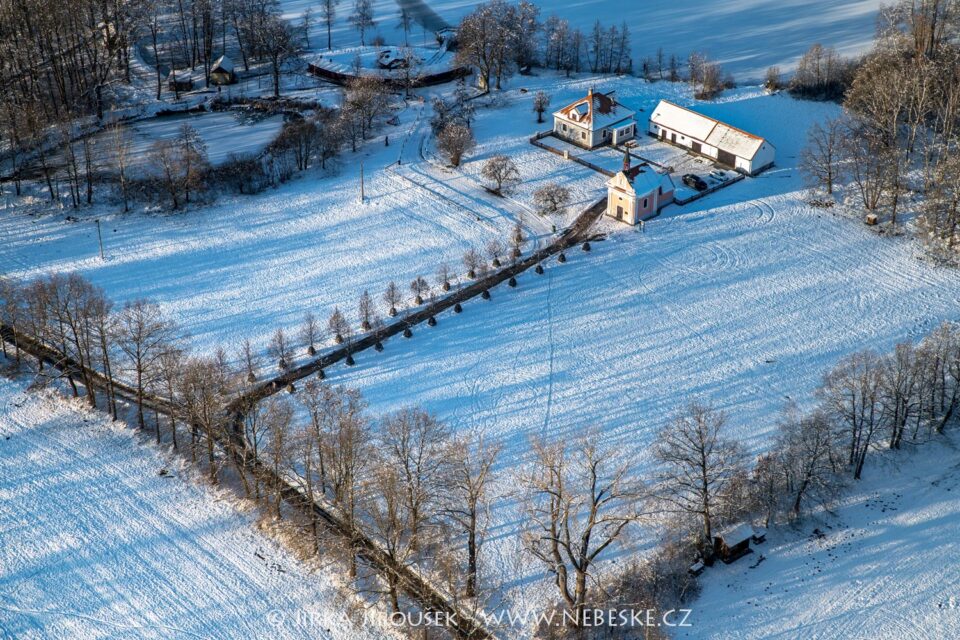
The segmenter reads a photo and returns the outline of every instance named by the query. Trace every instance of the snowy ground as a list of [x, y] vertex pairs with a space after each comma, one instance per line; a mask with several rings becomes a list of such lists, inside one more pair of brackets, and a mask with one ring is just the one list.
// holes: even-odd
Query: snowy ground
[[[556, 14], [588, 35], [597, 19], [606, 27], [626, 21], [631, 34], [634, 62], [637, 68], [644, 57], [654, 57], [659, 48], [684, 60], [691, 51], [702, 51], [723, 64], [725, 70], [736, 74], [739, 79], [761, 80], [767, 67], [778, 64], [784, 72], [791, 70], [800, 56], [815, 42], [835, 47], [844, 55], [856, 55], [869, 49], [874, 34], [877, 15], [882, 0], [738, 0], [730, 2], [704, 2], [700, 0], [648, 0], [626, 3], [616, 0], [585, 0], [578, 2], [545, 0], [535, 3], [540, 7], [542, 19]], [[378, 33], [390, 44], [403, 44], [404, 34], [398, 27], [398, 4], [393, 0], [374, 0], [373, 7], [378, 26], [367, 34], [367, 43]], [[309, 6], [314, 10], [309, 42], [318, 51], [324, 49], [327, 41], [326, 26], [318, 17], [315, 3], [308, 0], [280, 0], [283, 15], [297, 25], [302, 25], [302, 16]], [[467, 0], [428, 0], [427, 4], [449, 23], [455, 24], [479, 3]], [[359, 44], [359, 34], [347, 21], [349, 9], [339, 11], [332, 33], [334, 48]], [[411, 45], [428, 44], [434, 37], [415, 24], [408, 38]]]
[[[278, 115], [266, 117], [239, 111], [223, 111], [219, 112], [179, 114], [154, 117], [124, 125], [125, 135], [129, 141], [127, 165], [134, 175], [148, 163], [151, 144], [159, 140], [172, 140], [179, 136], [182, 125], [187, 124], [195, 129], [205, 144], [209, 161], [214, 165], [222, 164], [230, 154], [258, 154], [277, 135], [283, 123], [283, 116]], [[116, 166], [116, 149], [115, 134], [110, 131], [104, 131], [92, 136], [94, 166], [104, 171], [114, 171]], [[62, 154], [55, 154], [51, 161], [55, 165], [65, 163]]]
[[[789, 398], [804, 403], [826, 370], [845, 354], [868, 348], [886, 350], [903, 339], [917, 339], [943, 320], [960, 318], [960, 277], [923, 260], [923, 248], [905, 239], [885, 239], [856, 221], [806, 206], [795, 165], [804, 132], [813, 121], [827, 116], [834, 107], [744, 92], [721, 104], [700, 106], [706, 113], [770, 138], [778, 148], [778, 167], [758, 178], [745, 180], [683, 208], [671, 207], [647, 224], [643, 234], [608, 220], [609, 239], [594, 244], [591, 254], [573, 250], [566, 265], [550, 264], [545, 275], [523, 274], [517, 289], [497, 288], [491, 301], [473, 301], [461, 315], [440, 316], [438, 327], [419, 331], [413, 340], [391, 340], [382, 354], [361, 354], [357, 367], [328, 372], [331, 381], [362, 389], [376, 414], [416, 401], [459, 430], [476, 430], [505, 445], [502, 466], [505, 493], [513, 483], [509, 476], [528, 460], [530, 436], [569, 439], [589, 428], [598, 429], [606, 441], [635, 457], [641, 474], [653, 435], [685, 402], [696, 397], [711, 402], [729, 413], [731, 433], [755, 453], [766, 447], [780, 409]], [[510, 557], [523, 522], [513, 500], [503, 500], [497, 508], [492, 557]], [[517, 600], [534, 605], [541, 569], [529, 565], [524, 576], [513, 583]]]
[[[457, 269], [463, 252], [472, 246], [482, 248], [491, 237], [506, 237], [515, 219], [507, 212], [476, 202], [472, 212], [464, 209], [463, 202], [404, 178], [405, 165], [400, 172], [384, 168], [401, 156], [416, 158], [420, 132], [424, 127], [418, 104], [403, 112], [403, 125], [384, 129], [392, 144], [385, 147], [383, 134], [355, 154], [345, 153], [333, 175], [312, 169], [289, 184], [255, 197], [222, 197], [216, 205], [169, 215], [118, 214], [115, 207], [101, 206], [93, 210], [52, 210], [40, 197], [32, 207], [11, 199], [0, 215], [0, 254], [6, 274], [28, 277], [54, 271], [80, 270], [120, 303], [142, 297], [159, 302], [186, 330], [199, 350], [210, 351], [219, 346], [237, 347], [244, 337], [262, 346], [278, 326], [294, 332], [308, 310], [325, 320], [337, 305], [352, 319], [360, 293], [366, 288], [378, 299], [388, 281], [395, 279], [405, 293], [411, 279], [422, 274], [432, 282], [436, 266], [446, 259]], [[101, 217], [107, 260], [99, 260], [94, 217]], [[359, 162], [366, 166], [366, 203], [359, 204]], [[79, 223], [66, 220], [67, 214], [80, 217]]]
[[[254, 529], [252, 518], [231, 506], [229, 494], [203, 486], [188, 465], [142, 442], [129, 428], [111, 424], [106, 417], [49, 393], [24, 391], [23, 384], [0, 378], [0, 638], [294, 638], [315, 637], [345, 640], [386, 637], [381, 627], [357, 628], [342, 619], [344, 605], [335, 586], [335, 577], [308, 573], [294, 557]], [[157, 473], [164, 467], [172, 473], [164, 477]]]
[[[717, 564], [702, 576], [703, 591], [689, 620], [693, 628], [676, 630], [675, 638], [726, 638], [730, 640], [762, 640], [804, 638], [827, 640], [894, 639], [899, 640], [960, 638], [960, 541], [960, 462], [955, 437], [945, 445], [929, 445], [914, 452], [886, 456], [839, 506], [834, 517], [804, 522], [798, 530], [775, 531], [750, 555], [730, 565]], [[827, 535], [821, 539], [810, 535], [817, 526]], [[751, 570], [761, 553], [766, 560]]]

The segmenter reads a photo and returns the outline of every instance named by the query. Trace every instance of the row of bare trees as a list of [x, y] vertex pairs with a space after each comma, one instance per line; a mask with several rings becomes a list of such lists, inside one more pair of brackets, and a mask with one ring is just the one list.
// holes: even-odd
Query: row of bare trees
[[[321, 346], [330, 341], [338, 345], [345, 344], [349, 347], [356, 334], [371, 333], [379, 340], [385, 327], [384, 316], [395, 317], [406, 302], [415, 308], [434, 299], [435, 295], [447, 292], [459, 284], [461, 278], [448, 262], [441, 262], [433, 277], [433, 284], [423, 275], [416, 276], [408, 285], [409, 297], [404, 292], [404, 288], [393, 281], [388, 283], [378, 301], [368, 290], [364, 290], [358, 299], [355, 318], [356, 322], [352, 323], [339, 307], [335, 307], [325, 324], [312, 312], [308, 312], [296, 333], [292, 335], [280, 327], [274, 332], [267, 349], [267, 354], [281, 371], [289, 368], [301, 352], [313, 358]], [[490, 239], [482, 252], [474, 248], [468, 249], [461, 258], [467, 279], [484, 278], [491, 270], [520, 259], [527, 239], [521, 225], [516, 223], [506, 242], [497, 238]], [[251, 382], [256, 380], [263, 364], [252, 344], [247, 340], [243, 346], [242, 360], [246, 378]], [[382, 348], [378, 341], [376, 349]]]
[[805, 58], [802, 77], [805, 85], [816, 86], [831, 94], [830, 83], [846, 85], [843, 117], [813, 127], [800, 164], [811, 185], [831, 197], [837, 187], [845, 187], [848, 195], [866, 210], [896, 226], [905, 205], [917, 194], [919, 229], [936, 253], [955, 260], [960, 250], [960, 219], [955, 188], [960, 178], [958, 151], [960, 112], [960, 49], [950, 35], [958, 30], [960, 16], [953, 2], [926, 0], [919, 2], [902, 2], [884, 10], [875, 47], [851, 72], [832, 52], [816, 46]]
[[829, 504], [841, 491], [847, 478], [860, 479], [870, 452], [926, 443], [960, 421], [960, 328], [946, 322], [918, 343], [904, 342], [884, 356], [868, 350], [845, 357], [828, 373], [815, 393], [815, 408], [803, 413], [792, 403], [783, 410], [771, 448], [751, 464], [739, 442], [728, 435], [726, 414], [695, 402], [657, 435], [653, 453], [658, 463], [657, 488], [665, 512], [676, 515], [675, 529], [685, 532], [704, 557], [709, 557], [713, 537], [720, 526], [759, 516], [767, 525], [782, 518], [797, 519], [806, 511]]

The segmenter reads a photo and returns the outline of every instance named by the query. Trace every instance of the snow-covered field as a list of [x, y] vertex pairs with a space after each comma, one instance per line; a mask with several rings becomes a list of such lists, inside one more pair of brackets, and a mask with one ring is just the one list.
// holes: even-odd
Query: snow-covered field
[[[761, 79], [767, 67], [778, 64], [784, 72], [791, 70], [800, 56], [815, 42], [835, 47], [844, 55], [863, 53], [871, 45], [881, 0], [735, 0], [728, 2], [693, 0], [646, 0], [626, 3], [616, 0], [585, 0], [574, 2], [544, 0], [537, 3], [543, 19], [553, 14], [568, 20], [573, 28], [579, 28], [588, 35], [598, 18], [605, 27], [625, 21], [631, 33], [634, 62], [637, 68], [644, 57], [654, 57], [661, 46], [667, 55], [675, 54], [683, 61], [691, 51], [703, 51], [741, 79]], [[317, 16], [316, 4], [308, 0], [280, 0], [283, 15], [297, 25], [302, 25], [302, 17], [308, 6], [314, 9], [309, 43], [317, 50], [326, 49], [326, 26]], [[398, 3], [394, 0], [374, 0], [373, 7], [378, 26], [371, 32], [381, 35], [388, 44], [403, 44], [404, 33], [398, 27]], [[449, 23], [455, 24], [480, 3], [468, 0], [427, 0], [426, 4]], [[339, 13], [332, 33], [334, 48], [360, 44], [359, 34], [346, 20], [352, 10], [344, 6]], [[414, 24], [409, 36], [410, 44], [428, 44], [433, 35]], [[368, 31], [367, 43], [374, 35]]]
[[[807, 521], [799, 529], [774, 532], [752, 554], [730, 565], [717, 564], [702, 576], [703, 592], [693, 605], [689, 628], [675, 630], [675, 638], [754, 640], [813, 638], [821, 640], [864, 640], [882, 638], [901, 640], [924, 640], [960, 638], [960, 526], [960, 458], [955, 437], [949, 441], [883, 457], [836, 510], [836, 517]], [[817, 526], [827, 535], [822, 539], [810, 534]], [[766, 559], [752, 570], [761, 553]]]
[[[945, 319], [960, 319], [960, 279], [955, 272], [925, 262], [922, 247], [909, 240], [882, 238], [858, 221], [807, 206], [795, 162], [809, 124], [830, 114], [834, 107], [745, 91], [723, 103], [700, 106], [703, 111], [769, 138], [778, 148], [777, 167], [682, 208], [672, 207], [646, 225], [645, 234], [607, 221], [608, 240], [593, 244], [593, 252], [569, 251], [567, 264], [548, 264], [546, 275], [523, 274], [517, 289], [497, 288], [489, 301], [475, 300], [459, 315], [442, 315], [436, 328], [422, 328], [412, 340], [391, 340], [382, 354], [361, 354], [356, 367], [328, 372], [331, 382], [361, 388], [377, 414], [414, 402], [439, 415], [455, 429], [480, 431], [505, 445], [501, 471], [505, 491], [513, 484], [510, 475], [528, 460], [530, 436], [568, 439], [588, 429], [599, 429], [604, 439], [635, 459], [642, 474], [653, 435], [689, 399], [709, 400], [729, 413], [731, 433], [755, 453], [766, 447], [780, 410], [789, 398], [805, 403], [825, 372], [842, 356], [861, 349], [887, 350], [900, 340], [917, 339]], [[495, 557], [512, 554], [523, 521], [513, 500], [503, 500], [496, 511], [496, 540], [487, 547]], [[514, 597], [530, 605], [536, 602], [534, 583], [545, 577], [538, 566], [527, 566], [525, 576], [515, 583]], [[640, 89], [631, 97], [638, 102], [651, 99]]]
[[25, 392], [23, 384], [0, 378], [0, 638], [43, 638], [325, 638], [345, 640], [386, 637], [386, 630], [372, 625], [362, 629], [346, 622], [334, 575], [310, 574], [299, 561], [255, 529], [251, 517], [232, 506], [229, 492], [209, 489], [186, 463], [143, 443], [129, 428], [111, 424], [107, 417], [45, 392]]
[[[211, 351], [218, 346], [235, 347], [246, 337], [262, 346], [278, 326], [295, 332], [307, 310], [325, 319], [337, 305], [352, 319], [360, 293], [367, 288], [378, 300], [388, 281], [395, 279], [405, 293], [411, 279], [422, 274], [432, 282], [436, 266], [445, 259], [458, 267], [463, 252], [472, 246], [481, 248], [492, 237], [506, 237], [513, 219], [494, 219], [497, 212], [476, 203], [476, 215], [463, 209], [464, 196], [452, 199], [449, 193], [419, 186], [395, 171], [384, 169], [402, 153], [416, 158], [418, 139], [403, 143], [421, 109], [415, 105], [403, 114], [405, 125], [385, 129], [392, 142], [387, 148], [382, 135], [355, 154], [347, 153], [333, 176], [312, 169], [291, 183], [256, 197], [222, 197], [216, 205], [181, 213], [122, 215], [103, 205], [93, 211], [55, 210], [38, 198], [34, 207], [11, 203], [0, 215], [0, 257], [6, 274], [28, 277], [52, 271], [81, 270], [120, 304], [140, 297], [155, 300], [184, 327], [198, 350]], [[92, 218], [101, 217], [106, 260], [99, 259], [96, 227]], [[366, 164], [366, 203], [359, 204], [359, 162]], [[68, 214], [80, 217], [79, 223], [66, 220]]]

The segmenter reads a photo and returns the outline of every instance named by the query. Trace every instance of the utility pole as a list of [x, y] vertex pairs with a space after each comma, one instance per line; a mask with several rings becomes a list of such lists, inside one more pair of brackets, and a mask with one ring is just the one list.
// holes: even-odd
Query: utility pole
[[102, 238], [101, 227], [99, 219], [95, 219], [97, 230], [99, 246], [100, 257], [103, 262], [104, 258], [104, 254]]

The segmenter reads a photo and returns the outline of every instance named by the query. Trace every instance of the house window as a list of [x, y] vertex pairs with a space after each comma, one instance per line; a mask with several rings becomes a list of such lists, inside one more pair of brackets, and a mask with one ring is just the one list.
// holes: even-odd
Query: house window
[[586, 139], [586, 132], [581, 132], [581, 137], [582, 139]]
[[643, 208], [646, 209], [648, 205], [648, 200], [649, 199], [645, 198], [643, 200]]
[[567, 130], [567, 126], [568, 125], [564, 124], [562, 126], [563, 131], [566, 132]]

